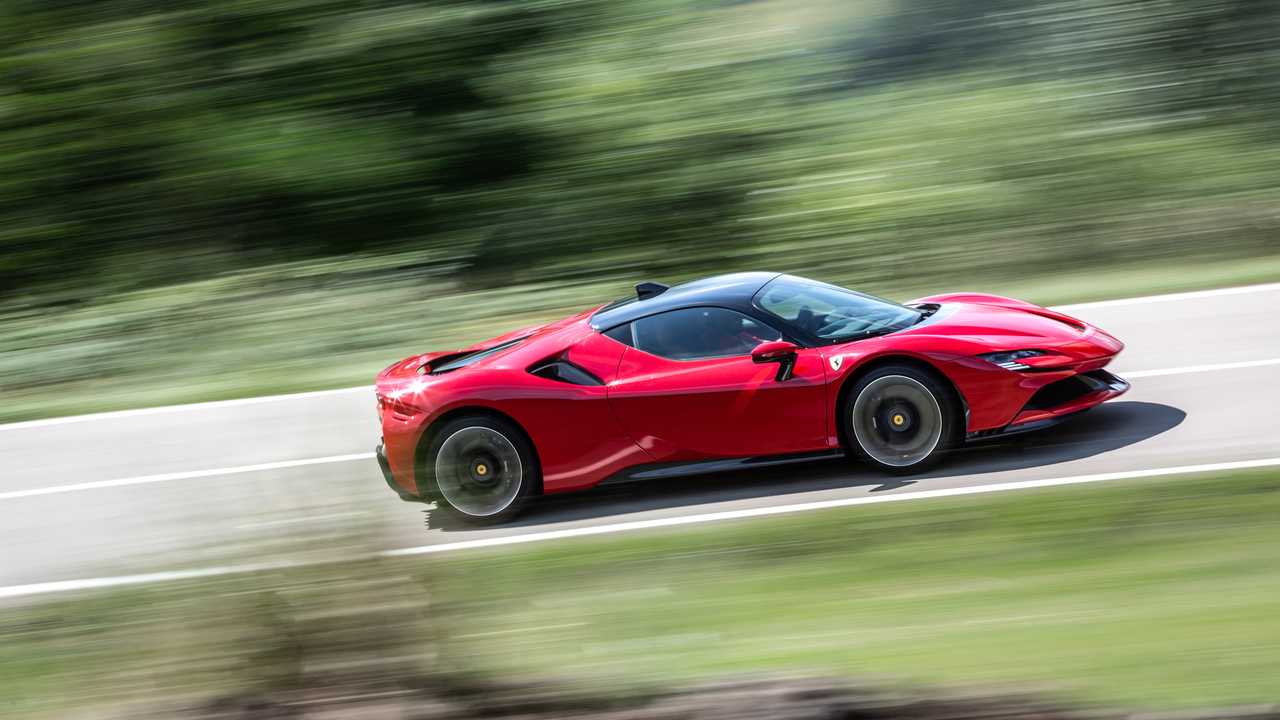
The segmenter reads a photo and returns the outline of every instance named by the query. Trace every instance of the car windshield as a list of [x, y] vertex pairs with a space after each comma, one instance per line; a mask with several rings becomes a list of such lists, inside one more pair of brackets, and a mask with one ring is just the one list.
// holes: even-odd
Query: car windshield
[[784, 275], [769, 282], [757, 294], [755, 302], [761, 309], [782, 319], [808, 334], [827, 341], [838, 342], [884, 334], [903, 329], [919, 321], [922, 316], [921, 312], [875, 297], [827, 284]]

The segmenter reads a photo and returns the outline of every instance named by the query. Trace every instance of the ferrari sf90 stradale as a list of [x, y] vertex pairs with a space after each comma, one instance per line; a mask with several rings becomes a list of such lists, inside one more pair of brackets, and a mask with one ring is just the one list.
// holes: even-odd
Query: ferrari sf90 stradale
[[403, 499], [434, 502], [467, 520], [492, 523], [511, 517], [533, 496], [583, 489], [607, 482], [694, 473], [846, 454], [874, 468], [897, 474], [927, 469], [948, 450], [968, 441], [1041, 428], [1126, 392], [1128, 383], [1103, 369], [1124, 346], [1119, 340], [1078, 319], [1023, 301], [979, 293], [938, 294], [902, 305], [828, 284], [777, 273], [752, 272], [712, 277], [671, 287], [641, 282], [635, 295], [556, 322], [515, 331], [465, 349], [420, 354], [396, 363], [378, 374], [376, 390], [383, 441], [376, 452], [388, 483]]

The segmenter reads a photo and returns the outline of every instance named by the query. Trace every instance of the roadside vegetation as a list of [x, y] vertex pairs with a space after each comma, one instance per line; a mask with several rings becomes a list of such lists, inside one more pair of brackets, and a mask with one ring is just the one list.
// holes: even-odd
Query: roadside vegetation
[[[367, 258], [331, 264], [301, 263], [167, 287], [119, 294], [91, 304], [64, 308], [54, 314], [24, 308], [5, 318], [0, 341], [0, 384], [4, 385], [0, 421], [19, 421], [44, 417], [372, 384], [375, 373], [394, 361], [414, 353], [464, 346], [526, 325], [553, 320], [634, 292], [631, 285], [642, 275], [570, 283], [556, 280], [492, 289], [469, 289], [457, 279], [390, 267], [391, 260]], [[1280, 279], [1279, 257], [1242, 260], [1168, 263], [1139, 268], [1124, 267], [1067, 273], [991, 276], [948, 273], [945, 267], [869, 282], [822, 267], [797, 267], [785, 262], [743, 266], [790, 270], [902, 301], [946, 290], [983, 290], [1049, 304], [1228, 286]], [[658, 276], [670, 283], [691, 275]]]
[[375, 371], [410, 351], [458, 345], [622, 294], [639, 278], [674, 280], [730, 270], [769, 269], [805, 273], [897, 298], [948, 288], [992, 290], [1052, 302], [1280, 279], [1278, 243], [1280, 5], [1237, 0], [1134, 2], [1050, 0], [959, 3], [913, 0], [707, 2], [703, 0], [362, 1], [290, 0], [51, 2], [0, 2], [0, 330], [0, 420], [368, 383]]
[[219, 696], [245, 697], [295, 688], [396, 688], [431, 676], [501, 680], [548, 677], [608, 693], [764, 672], [872, 678], [891, 687], [933, 685], [1032, 690], [1047, 698], [1131, 708], [1168, 709], [1276, 702], [1280, 639], [1274, 601], [1280, 594], [1280, 472], [1256, 471], [1209, 477], [1151, 480], [900, 503], [489, 551], [362, 561], [47, 598], [6, 609], [0, 627], [0, 689], [8, 717], [54, 716], [78, 708], [175, 707]]

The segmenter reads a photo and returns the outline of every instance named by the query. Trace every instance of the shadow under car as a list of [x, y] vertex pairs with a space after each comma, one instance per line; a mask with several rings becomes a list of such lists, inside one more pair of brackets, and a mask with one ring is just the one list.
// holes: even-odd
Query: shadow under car
[[[1151, 402], [1117, 401], [1094, 408], [1041, 431], [968, 444], [951, 452], [939, 468], [913, 476], [887, 476], [842, 457], [753, 469], [632, 482], [540, 498], [504, 528], [532, 527], [649, 511], [763, 497], [781, 496], [868, 485], [871, 492], [883, 492], [921, 484], [929, 480], [1044, 467], [1104, 454], [1152, 438], [1181, 424], [1187, 413], [1172, 406]], [[469, 531], [477, 528], [428, 512], [430, 528], [446, 531]]]

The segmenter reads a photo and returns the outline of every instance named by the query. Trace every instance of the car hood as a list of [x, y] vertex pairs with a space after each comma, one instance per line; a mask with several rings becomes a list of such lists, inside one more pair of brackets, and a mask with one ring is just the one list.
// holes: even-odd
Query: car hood
[[1027, 303], [998, 298], [1001, 302], [976, 302], [970, 299], [961, 302], [929, 299], [919, 302], [932, 302], [939, 306], [933, 317], [918, 325], [905, 330], [900, 334], [939, 336], [970, 343], [974, 353], [1035, 349], [1050, 351], [1080, 360], [1113, 356], [1124, 348], [1123, 343], [1101, 330], [1074, 317]]

